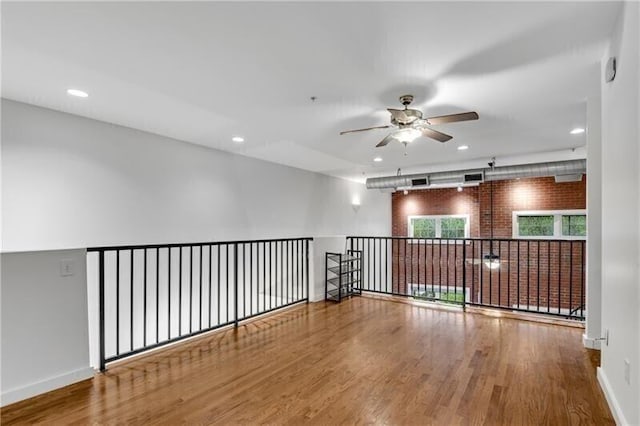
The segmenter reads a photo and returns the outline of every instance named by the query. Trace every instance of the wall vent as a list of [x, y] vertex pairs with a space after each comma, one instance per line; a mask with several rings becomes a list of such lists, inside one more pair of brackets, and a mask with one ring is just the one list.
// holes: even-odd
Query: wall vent
[[483, 182], [484, 180], [484, 176], [482, 172], [478, 173], [464, 174], [464, 182], [467, 183], [476, 183]]

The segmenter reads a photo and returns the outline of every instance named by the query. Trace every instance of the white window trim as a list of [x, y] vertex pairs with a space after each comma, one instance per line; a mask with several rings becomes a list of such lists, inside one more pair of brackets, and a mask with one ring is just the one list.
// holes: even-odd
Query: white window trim
[[[562, 236], [562, 216], [567, 215], [587, 215], [587, 209], [572, 209], [570, 210], [532, 210], [512, 211], [512, 237], [515, 239], [556, 239], [579, 240], [586, 240], [586, 236]], [[554, 236], [519, 236], [518, 216], [554, 216]]]
[[[470, 214], [453, 214], [449, 215], [411, 215], [407, 217], [407, 223], [408, 237], [413, 238], [413, 232], [412, 219], [436, 219], [436, 237], [437, 239], [441, 238], [441, 219], [452, 218], [461, 218], [465, 219], [465, 223], [464, 238], [470, 238]], [[410, 242], [418, 243], [424, 241], [423, 239], [414, 238], [419, 241], [415, 241], [411, 240]], [[432, 239], [426, 239], [427, 243], [434, 241]]]

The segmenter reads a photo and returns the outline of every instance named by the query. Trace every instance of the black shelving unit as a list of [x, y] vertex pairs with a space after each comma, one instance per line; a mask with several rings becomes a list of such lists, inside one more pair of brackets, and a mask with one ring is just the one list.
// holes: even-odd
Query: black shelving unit
[[360, 285], [359, 286], [362, 274], [361, 263], [362, 250], [347, 250], [346, 254], [342, 253], [325, 252], [325, 296], [326, 300], [339, 302], [344, 298], [361, 294]]

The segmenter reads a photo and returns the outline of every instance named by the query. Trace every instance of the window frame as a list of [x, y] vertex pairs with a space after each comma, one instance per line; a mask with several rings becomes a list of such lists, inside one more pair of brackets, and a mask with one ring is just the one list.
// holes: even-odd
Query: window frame
[[[515, 239], [526, 239], [537, 240], [554, 239], [577, 240], [586, 240], [588, 235], [588, 231], [586, 236], [571, 236], [562, 234], [562, 216], [582, 215], [587, 216], [587, 209], [569, 209], [567, 210], [514, 210], [512, 213], [512, 237]], [[554, 220], [554, 231], [552, 236], [521, 236], [519, 233], [518, 218], [520, 216], [553, 216]]]
[[[442, 228], [441, 223], [442, 219], [459, 218], [465, 219], [464, 237], [457, 238], [458, 239], [466, 239], [470, 238], [470, 214], [451, 214], [449, 215], [411, 215], [407, 216], [407, 237], [417, 240], [423, 240], [432, 241], [436, 239], [455, 240], [456, 238], [442, 238]], [[435, 237], [422, 238], [413, 236], [413, 229], [412, 220], [415, 219], [435, 219]]]

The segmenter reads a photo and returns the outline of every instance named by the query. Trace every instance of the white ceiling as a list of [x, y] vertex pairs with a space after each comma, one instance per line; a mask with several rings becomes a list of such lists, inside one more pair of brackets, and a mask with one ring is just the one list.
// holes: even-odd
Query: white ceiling
[[[358, 178], [407, 171], [450, 168], [482, 162], [495, 155], [500, 163], [525, 159], [584, 157], [584, 150], [570, 151], [585, 144], [585, 135], [569, 135], [570, 128], [586, 125], [586, 98], [599, 92], [599, 61], [619, 11], [619, 3], [526, 2], [334, 3], [95, 3], [2, 3], [2, 97], [131, 127], [211, 147], [341, 177]], [[474, 110], [481, 114], [478, 121], [441, 125], [437, 129], [455, 136], [447, 145], [421, 138], [409, 145], [406, 156], [399, 142], [377, 150], [375, 146], [386, 134], [385, 129], [339, 137], [340, 130], [387, 124], [386, 107], [398, 107], [398, 95], [414, 93], [417, 106], [428, 116]], [[64, 92], [69, 88], [83, 89], [91, 95], [86, 99], [72, 98]], [[230, 142], [233, 135], [245, 136], [244, 145]], [[471, 146], [466, 152], [455, 149], [461, 143]], [[371, 161], [378, 155], [385, 160], [379, 164]]]

